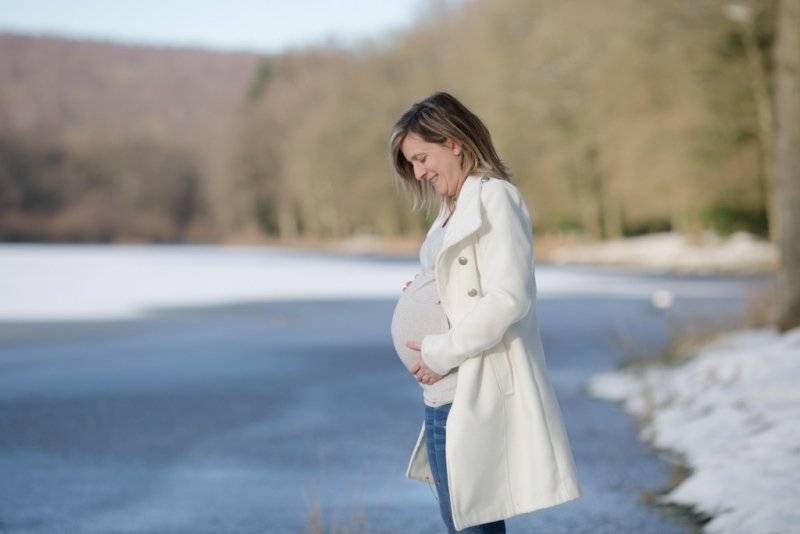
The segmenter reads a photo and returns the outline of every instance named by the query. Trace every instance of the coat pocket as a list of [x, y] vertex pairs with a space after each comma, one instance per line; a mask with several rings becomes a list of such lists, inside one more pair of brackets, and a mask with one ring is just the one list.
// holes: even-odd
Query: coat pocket
[[509, 355], [502, 342], [489, 355], [489, 362], [493, 370], [503, 395], [509, 395], [514, 392], [513, 373]]

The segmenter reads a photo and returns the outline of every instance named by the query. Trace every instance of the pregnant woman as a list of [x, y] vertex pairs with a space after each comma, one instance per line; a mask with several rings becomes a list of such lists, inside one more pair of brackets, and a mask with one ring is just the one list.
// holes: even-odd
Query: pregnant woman
[[422, 387], [425, 406], [424, 424], [409, 465], [407, 477], [436, 484], [441, 514], [449, 533], [504, 533], [506, 518], [578, 498], [581, 492], [561, 413], [547, 374], [536, 314], [531, 221], [524, 199], [510, 181], [508, 168], [499, 160], [489, 133], [480, 119], [449, 94], [437, 93], [411, 107], [396, 123], [389, 138], [390, 156], [396, 180], [414, 198], [416, 208], [427, 208], [438, 197], [440, 210], [420, 251], [422, 270], [403, 292], [392, 319], [392, 336], [400, 358]]

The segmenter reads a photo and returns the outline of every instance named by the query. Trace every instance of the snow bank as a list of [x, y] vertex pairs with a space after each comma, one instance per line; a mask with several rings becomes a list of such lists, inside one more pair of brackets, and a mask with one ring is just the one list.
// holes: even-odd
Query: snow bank
[[700, 271], [755, 271], [775, 268], [777, 261], [777, 249], [770, 243], [762, 241], [747, 233], [736, 233], [726, 239], [722, 239], [712, 233], [704, 233], [697, 242], [692, 242], [684, 236], [676, 233], [660, 233], [595, 244], [565, 246], [554, 250], [551, 254], [552, 261], [559, 263], [636, 266], [659, 270]]
[[701, 349], [694, 359], [676, 368], [655, 367], [597, 375], [590, 381], [589, 392], [597, 397], [622, 402], [628, 411], [646, 420], [640, 437], [658, 447], [682, 454], [693, 473], [662, 501], [693, 507], [696, 511], [714, 518], [705, 527], [705, 532], [735, 534], [773, 534], [798, 532], [800, 517], [798, 498], [800, 485], [800, 328], [783, 335], [764, 330], [745, 331], [728, 335]]

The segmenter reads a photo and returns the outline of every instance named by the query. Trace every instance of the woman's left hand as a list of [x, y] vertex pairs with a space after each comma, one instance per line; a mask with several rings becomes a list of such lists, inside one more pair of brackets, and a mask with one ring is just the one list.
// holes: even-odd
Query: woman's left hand
[[[410, 370], [419, 383], [430, 385], [435, 383], [442, 379], [444, 376], [437, 373], [430, 369], [420, 355], [415, 363], [411, 366]], [[405, 344], [409, 348], [416, 351], [421, 351], [421, 342], [409, 341]]]

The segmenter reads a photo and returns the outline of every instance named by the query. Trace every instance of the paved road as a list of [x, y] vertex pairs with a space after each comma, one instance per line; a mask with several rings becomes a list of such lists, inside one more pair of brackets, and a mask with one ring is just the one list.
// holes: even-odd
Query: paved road
[[[0, 533], [154, 533], [303, 533], [317, 514], [326, 525], [365, 521], [366, 533], [441, 533], [436, 503], [430, 488], [402, 476], [422, 419], [421, 394], [394, 354], [387, 329], [394, 303], [384, 301], [269, 303], [163, 312], [141, 320], [67, 324], [0, 324]], [[657, 285], [708, 288], [718, 284], [744, 289], [729, 298], [680, 301], [668, 315], [655, 313], [645, 299], [551, 298], [539, 302], [543, 340], [585, 491], [584, 499], [508, 521], [510, 533], [680, 533], [689, 531], [643, 501], [643, 494], [661, 488], [670, 478], [671, 466], [636, 441], [634, 423], [614, 405], [588, 398], [583, 389], [590, 375], [620, 363], [620, 348], [655, 347], [663, 342], [670, 323], [693, 323], [713, 314], [737, 315], [752, 280], [680, 277], [642, 277]]]

